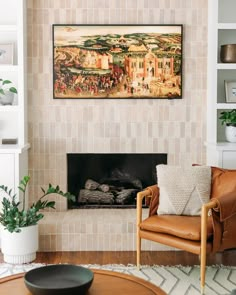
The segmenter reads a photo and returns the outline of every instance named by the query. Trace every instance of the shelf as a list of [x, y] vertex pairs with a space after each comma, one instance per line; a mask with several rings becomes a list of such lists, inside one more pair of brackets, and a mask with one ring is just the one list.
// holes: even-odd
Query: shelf
[[15, 144], [9, 145], [4, 145], [0, 144], [0, 154], [3, 153], [19, 153], [19, 154], [23, 152], [24, 151], [28, 150], [30, 148], [30, 144], [28, 143], [23, 146], [19, 146], [18, 144], [14, 145]]
[[217, 69], [228, 70], [232, 70], [236, 69], [236, 63], [217, 63]]
[[27, 34], [27, 24], [26, 20], [27, 10], [27, 0], [10, 0], [4, 4], [3, 11], [5, 12], [0, 23], [0, 44], [13, 44], [13, 64], [0, 64], [0, 78], [12, 81], [11, 86], [17, 88], [18, 94], [14, 96], [13, 105], [0, 105], [0, 117], [1, 121], [0, 136], [2, 138], [8, 136], [18, 138], [18, 142], [20, 145], [24, 145], [27, 139], [27, 122], [25, 118], [27, 105], [27, 83], [26, 78], [27, 66], [26, 62], [27, 58], [26, 53], [26, 49], [27, 45], [25, 37]]
[[224, 142], [210, 143], [212, 142], [207, 142], [204, 144], [208, 147], [213, 148], [218, 151], [223, 151], [221, 150], [228, 151], [236, 151], [236, 143]]
[[236, 109], [236, 103], [217, 103], [217, 109]]
[[19, 111], [19, 106], [17, 105], [0, 105], [0, 112], [15, 112]]
[[[18, 94], [14, 96], [13, 105], [2, 105], [0, 102], [0, 161], [1, 159], [0, 176], [1, 182], [16, 191], [23, 175], [28, 175], [28, 152], [30, 145], [28, 142], [28, 122], [26, 117], [27, 113], [27, 37], [27, 0], [9, 0], [1, 3], [1, 8], [2, 16], [0, 22], [0, 44], [12, 44], [12, 51], [9, 47], [9, 55], [0, 63], [0, 78], [4, 80], [8, 80], [12, 83], [3, 88], [14, 87], [17, 89]], [[8, 141], [5, 139], [17, 139], [17, 140], [17, 144], [2, 144], [3, 138], [9, 143], [16, 141]]]
[[205, 144], [207, 148], [206, 159], [207, 164], [211, 166], [218, 166], [223, 168], [234, 169], [236, 168], [236, 143], [226, 142], [225, 127], [219, 118], [222, 111], [236, 109], [236, 101], [232, 103], [226, 102], [225, 81], [235, 81], [236, 73], [236, 63], [225, 63], [221, 62], [221, 46], [227, 44], [236, 44], [236, 19], [235, 14], [236, 4], [236, 0], [208, 0], [208, 80], [208, 91], [207, 98], [208, 102], [207, 109], [208, 114], [207, 119], [207, 139]]
[[218, 23], [218, 29], [236, 29], [236, 23]]
[[0, 72], [17, 72], [18, 70], [18, 66], [16, 65], [0, 65]]
[[17, 26], [15, 25], [0, 25], [0, 32], [16, 32], [17, 30]]

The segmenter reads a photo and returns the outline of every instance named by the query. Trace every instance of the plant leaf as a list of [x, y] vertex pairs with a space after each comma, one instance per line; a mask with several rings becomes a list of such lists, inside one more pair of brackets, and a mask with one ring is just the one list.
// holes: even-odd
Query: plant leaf
[[20, 182], [18, 187], [19, 191], [23, 193], [23, 210], [20, 206], [21, 204], [15, 194], [12, 197], [12, 189], [8, 189], [8, 187], [0, 184], [0, 189], [7, 193], [10, 198], [3, 197], [2, 202], [2, 210], [0, 213], [0, 222], [4, 227], [4, 228], [10, 232], [20, 232], [22, 227], [24, 227], [37, 224], [39, 220], [43, 218], [44, 215], [39, 211], [44, 209], [49, 208], [55, 209], [55, 201], [43, 200], [47, 195], [52, 194], [57, 194], [67, 198], [70, 201], [75, 201], [75, 197], [68, 192], [64, 193], [57, 184], [56, 188], [49, 183], [47, 191], [42, 188], [43, 194], [36, 203], [32, 204], [30, 208], [26, 209], [24, 207], [25, 194], [30, 177], [26, 175]]
[[9, 80], [3, 80], [2, 85], [9, 84], [13, 83]]
[[17, 89], [14, 87], [10, 87], [9, 90], [11, 92], [17, 94]]

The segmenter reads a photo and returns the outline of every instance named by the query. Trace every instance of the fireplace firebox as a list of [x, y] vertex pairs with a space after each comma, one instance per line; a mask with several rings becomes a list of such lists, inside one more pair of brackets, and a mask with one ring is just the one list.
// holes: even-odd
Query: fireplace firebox
[[148, 186], [157, 183], [156, 170], [156, 165], [161, 164], [167, 164], [167, 154], [160, 153], [156, 154], [105, 154], [101, 153], [97, 154], [91, 153], [69, 153], [67, 156], [67, 175], [68, 191], [75, 195], [77, 198], [76, 202], [68, 204], [69, 209], [80, 208], [134, 208], [136, 205], [136, 196], [137, 192]]

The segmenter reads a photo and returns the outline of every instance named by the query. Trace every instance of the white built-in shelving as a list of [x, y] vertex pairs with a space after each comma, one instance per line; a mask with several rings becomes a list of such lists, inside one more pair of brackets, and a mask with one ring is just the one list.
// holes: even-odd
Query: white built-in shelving
[[236, 0], [209, 0], [208, 3], [208, 81], [207, 114], [207, 140], [206, 144], [207, 148], [207, 164], [219, 166], [226, 168], [236, 168], [236, 143], [228, 143], [225, 138], [224, 125], [223, 127], [219, 119], [220, 113], [225, 110], [236, 109], [236, 103], [226, 103], [224, 81], [227, 80], [236, 81], [236, 63], [222, 63], [220, 59], [220, 51], [221, 45], [230, 44], [236, 44], [236, 16], [235, 12], [236, 8]]
[[[26, 39], [26, 0], [6, 0], [1, 7], [0, 30], [0, 46], [6, 44], [13, 44], [13, 62], [9, 64], [0, 64], [0, 78], [6, 80], [10, 80], [14, 83], [11, 85], [16, 87], [18, 92], [15, 96], [12, 105], [0, 105], [0, 183], [12, 188], [16, 192], [20, 180], [24, 175], [28, 174], [28, 154], [29, 144], [27, 140], [27, 111], [26, 58], [26, 48], [27, 44]], [[12, 144], [8, 145], [2, 144], [2, 139], [12, 139], [17, 138], [17, 144]], [[2, 193], [0, 196], [0, 210], [1, 208], [1, 203]]]

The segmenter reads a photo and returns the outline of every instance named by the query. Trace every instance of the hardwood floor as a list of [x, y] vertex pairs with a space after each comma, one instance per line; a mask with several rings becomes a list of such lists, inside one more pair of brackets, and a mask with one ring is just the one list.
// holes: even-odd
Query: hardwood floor
[[[36, 260], [33, 262], [55, 264], [60, 263], [83, 264], [122, 264], [126, 265], [131, 264], [136, 264], [136, 253], [132, 251], [126, 251], [114, 252], [108, 251], [104, 252], [100, 251], [97, 252], [93, 251], [84, 251], [82, 252], [38, 252]], [[142, 251], [141, 262], [142, 265], [187, 265], [199, 265], [199, 261], [198, 256], [193, 254], [181, 251]], [[215, 255], [209, 255], [207, 259], [207, 265], [218, 264], [236, 266], [236, 250], [229, 250], [222, 253], [218, 253]], [[0, 262], [3, 262], [3, 257], [0, 252]]]

